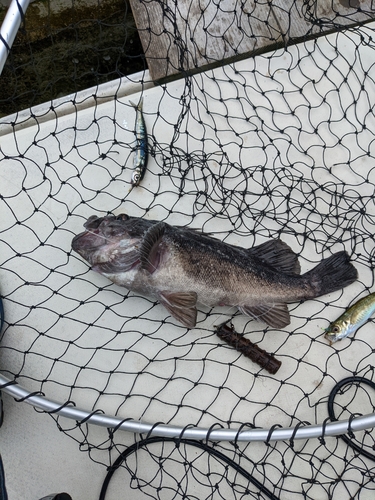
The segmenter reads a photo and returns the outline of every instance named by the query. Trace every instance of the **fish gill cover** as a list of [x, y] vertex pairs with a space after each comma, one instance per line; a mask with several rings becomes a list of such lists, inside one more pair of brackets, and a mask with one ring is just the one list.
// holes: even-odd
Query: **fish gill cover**
[[[105, 95], [95, 80], [89, 93], [71, 95], [25, 114], [17, 107], [18, 95], [2, 98], [3, 113], [20, 112], [3, 118], [0, 125], [0, 283], [5, 315], [0, 351], [1, 371], [5, 376], [64, 405], [72, 402], [90, 412], [155, 423], [212, 428], [260, 427], [270, 429], [327, 422], [329, 394], [337, 382], [352, 376], [374, 380], [373, 324], [367, 323], [353, 336], [331, 346], [324, 336], [327, 326], [357, 300], [374, 290], [375, 167], [374, 162], [375, 127], [374, 28], [371, 9], [329, 1], [324, 12], [313, 2], [266, 3], [206, 1], [197, 11], [195, 2], [132, 2], [149, 70], [130, 77], [118, 56], [108, 78], [120, 76]], [[314, 299], [289, 305], [291, 324], [278, 329], [239, 313], [235, 308], [198, 305], [196, 326], [190, 329], [175, 320], [155, 298], [121, 288], [93, 270], [70, 246], [90, 216], [104, 217], [110, 214], [131, 216], [199, 230], [232, 245], [247, 249], [279, 238], [297, 254], [302, 275], [333, 254], [345, 250], [358, 273], [358, 280], [348, 287]], [[146, 442], [122, 463], [121, 472], [129, 478], [132, 498], [159, 498], [160, 489], [174, 493], [173, 498], [310, 498], [373, 498], [374, 465], [370, 458], [355, 454], [339, 437], [317, 440], [258, 443], [216, 443], [214, 447], [259, 481], [255, 484], [205, 449], [196, 450], [184, 442]], [[77, 441], [93, 460], [108, 467], [126, 447], [138, 442], [137, 435], [66, 420], [53, 413], [59, 429]], [[336, 419], [374, 412], [372, 387], [354, 382], [333, 399]], [[225, 323], [282, 364], [273, 375], [218, 337], [215, 330]], [[140, 186], [130, 187], [139, 142], [135, 134], [136, 110], [131, 106], [142, 98], [149, 159]], [[351, 437], [362, 449], [371, 453], [375, 435], [368, 429]], [[3, 77], [17, 79], [16, 51], [8, 60]], [[27, 13], [22, 35], [28, 39]], [[29, 92], [15, 85], [13, 90], [20, 95]], [[32, 54], [35, 42], [26, 40]]]

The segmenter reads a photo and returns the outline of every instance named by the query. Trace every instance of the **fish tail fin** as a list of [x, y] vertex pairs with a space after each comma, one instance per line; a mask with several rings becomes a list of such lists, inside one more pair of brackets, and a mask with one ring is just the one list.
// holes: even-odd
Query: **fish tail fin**
[[313, 288], [315, 292], [314, 296], [316, 297], [337, 291], [351, 284], [358, 279], [358, 274], [356, 268], [351, 264], [349, 256], [346, 251], [341, 251], [321, 261], [316, 267], [304, 274], [303, 277], [307, 279], [309, 283]]
[[139, 104], [136, 104], [133, 102], [129, 100], [129, 103], [137, 110], [142, 111], [143, 105], [143, 97], [141, 97], [138, 103]]

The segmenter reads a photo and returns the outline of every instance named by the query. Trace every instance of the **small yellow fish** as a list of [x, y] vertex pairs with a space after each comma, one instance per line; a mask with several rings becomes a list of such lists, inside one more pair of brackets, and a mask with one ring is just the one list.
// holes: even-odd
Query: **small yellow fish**
[[352, 334], [370, 318], [375, 311], [375, 293], [371, 293], [358, 301], [345, 311], [338, 319], [331, 323], [326, 330], [325, 337], [331, 344]]

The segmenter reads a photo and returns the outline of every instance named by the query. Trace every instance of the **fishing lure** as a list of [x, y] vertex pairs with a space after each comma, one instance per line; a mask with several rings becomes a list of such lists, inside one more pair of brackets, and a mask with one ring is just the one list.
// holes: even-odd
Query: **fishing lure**
[[329, 325], [324, 336], [331, 344], [352, 334], [370, 318], [375, 311], [375, 293], [371, 293], [358, 301], [349, 308], [337, 319]]
[[135, 133], [137, 142], [137, 146], [135, 152], [133, 164], [134, 168], [131, 179], [132, 188], [138, 186], [144, 177], [147, 166], [148, 160], [148, 149], [147, 132], [142, 110], [143, 108], [143, 99], [142, 97], [137, 105], [136, 105], [130, 101], [130, 103], [136, 110]]
[[280, 367], [282, 362], [276, 359], [273, 355], [268, 353], [252, 342], [235, 331], [233, 325], [228, 326], [225, 322], [217, 327], [216, 332], [219, 338], [223, 340], [257, 364], [272, 374], [276, 374]]

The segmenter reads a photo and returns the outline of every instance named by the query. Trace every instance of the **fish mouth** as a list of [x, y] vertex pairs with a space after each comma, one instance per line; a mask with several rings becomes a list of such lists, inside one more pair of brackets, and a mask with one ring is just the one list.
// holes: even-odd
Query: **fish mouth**
[[332, 346], [335, 342], [336, 341], [335, 337], [327, 333], [324, 336], [327, 341], [329, 342], [330, 346]]
[[99, 229], [92, 231], [86, 231], [79, 234], [74, 237], [72, 241], [72, 249], [81, 255], [83, 249], [85, 252], [90, 251], [93, 251], [106, 244], [106, 240], [99, 234]]
[[101, 233], [100, 226], [104, 221], [108, 221], [109, 217], [98, 217], [94, 215], [90, 216], [84, 224], [85, 231], [78, 234], [72, 239], [72, 249], [80, 254], [92, 251], [94, 251], [101, 246], [106, 245], [106, 240]]
[[90, 216], [84, 224], [86, 231], [80, 233], [73, 238], [72, 245], [73, 250], [81, 254], [82, 254], [82, 251], [88, 252], [97, 250], [98, 248], [114, 241], [114, 238], [124, 234], [125, 230], [123, 225], [123, 221], [127, 221], [131, 218], [125, 214], [121, 214], [117, 216], [109, 215], [104, 217]]

